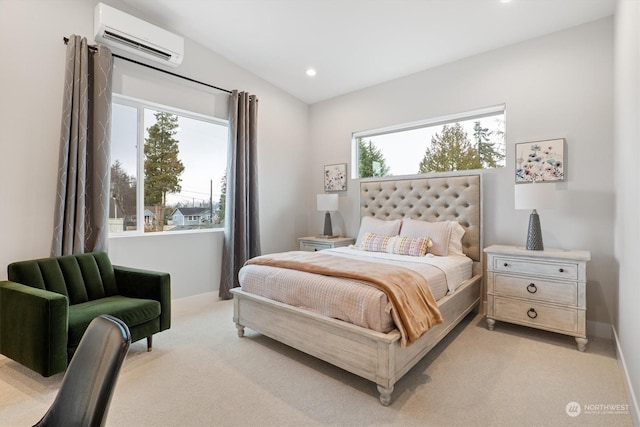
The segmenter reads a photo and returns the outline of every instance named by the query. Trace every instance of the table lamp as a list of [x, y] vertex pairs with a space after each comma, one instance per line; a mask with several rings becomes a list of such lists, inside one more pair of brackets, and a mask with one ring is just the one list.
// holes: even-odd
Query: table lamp
[[539, 216], [536, 209], [543, 209], [553, 207], [555, 194], [555, 188], [554, 184], [544, 183], [533, 183], [529, 184], [515, 184], [515, 209], [532, 209], [529, 220], [526, 248], [528, 250], [542, 250], [544, 249]]
[[330, 211], [337, 211], [339, 207], [339, 203], [338, 194], [317, 194], [317, 211], [325, 211], [324, 229], [323, 234], [319, 237], [329, 238], [334, 237], [332, 229], [331, 216]]

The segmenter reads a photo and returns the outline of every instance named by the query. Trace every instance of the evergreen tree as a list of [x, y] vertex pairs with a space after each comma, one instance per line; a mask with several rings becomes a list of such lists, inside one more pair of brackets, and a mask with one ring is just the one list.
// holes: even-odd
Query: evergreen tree
[[361, 138], [357, 139], [358, 148], [359, 170], [359, 175], [361, 178], [378, 176], [386, 176], [389, 172], [389, 168], [386, 164], [383, 154], [375, 145], [372, 141], [365, 141]]
[[157, 224], [161, 227], [164, 222], [164, 208], [166, 204], [166, 194], [171, 193], [177, 193], [181, 191], [180, 176], [184, 171], [185, 167], [178, 157], [179, 153], [178, 140], [173, 137], [177, 133], [178, 121], [177, 115], [164, 112], [155, 112], [156, 123], [147, 129], [148, 135], [145, 139], [144, 150], [145, 159], [144, 164], [145, 181], [144, 186], [144, 195], [145, 205], [155, 205], [161, 217], [157, 219]]
[[169, 113], [155, 112], [156, 123], [147, 129], [149, 138], [145, 138], [144, 152], [145, 158], [144, 164], [145, 180], [145, 205], [165, 205], [167, 194], [181, 192], [180, 177], [185, 168], [178, 156], [179, 152], [178, 140], [173, 137], [177, 132], [177, 116]]
[[423, 174], [433, 172], [478, 169], [482, 167], [480, 156], [476, 147], [473, 146], [469, 140], [467, 134], [459, 123], [455, 123], [452, 125], [444, 125], [441, 134], [436, 133], [431, 140], [431, 144], [425, 151], [423, 158], [420, 163], [418, 173]]
[[494, 142], [491, 141], [492, 132], [490, 132], [488, 128], [483, 128], [478, 120], [474, 124], [474, 136], [481, 162], [483, 168], [495, 168], [502, 164], [505, 157], [505, 155], [497, 150]]

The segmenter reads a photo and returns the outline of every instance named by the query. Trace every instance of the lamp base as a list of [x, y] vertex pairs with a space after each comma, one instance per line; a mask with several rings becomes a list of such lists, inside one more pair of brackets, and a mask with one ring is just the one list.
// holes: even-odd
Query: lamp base
[[324, 226], [323, 235], [326, 236], [333, 236], [332, 225], [331, 220], [331, 216], [329, 211], [328, 210], [325, 214]]
[[529, 250], [544, 250], [543, 242], [540, 224], [539, 216], [535, 208], [530, 215], [529, 222], [527, 238], [526, 249]]

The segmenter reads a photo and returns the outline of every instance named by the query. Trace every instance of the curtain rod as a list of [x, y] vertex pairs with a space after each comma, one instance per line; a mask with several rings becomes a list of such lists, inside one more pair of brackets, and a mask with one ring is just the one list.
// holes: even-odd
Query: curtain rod
[[[195, 83], [209, 87], [218, 90], [231, 94], [232, 91], [222, 88], [203, 82], [184, 76], [162, 69], [129, 58], [113, 53], [112, 54], [113, 57], [120, 59], [145, 67], [176, 77]], [[96, 46], [88, 45], [89, 49], [93, 51], [97, 50]], [[64, 45], [68, 44], [69, 40], [67, 37], [63, 37]]]

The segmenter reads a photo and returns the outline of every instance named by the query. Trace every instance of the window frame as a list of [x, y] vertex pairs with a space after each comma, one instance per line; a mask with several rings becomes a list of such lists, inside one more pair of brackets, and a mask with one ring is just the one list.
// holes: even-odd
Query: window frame
[[[156, 232], [145, 232], [144, 227], [145, 223], [144, 188], [144, 145], [145, 135], [144, 110], [147, 109], [173, 114], [194, 120], [198, 120], [225, 127], [229, 130], [230, 124], [228, 120], [165, 105], [125, 95], [113, 93], [111, 103], [125, 106], [135, 108], [137, 112], [137, 117], [136, 124], [137, 128], [136, 143], [137, 147], [136, 154], [137, 158], [136, 165], [136, 229], [127, 231], [126, 230], [114, 232], [109, 230], [109, 237], [130, 236], [137, 236], [164, 235], [168, 231]], [[212, 228], [210, 229], [203, 229], [172, 231], [171, 234], [186, 233], [192, 233], [215, 232], [224, 231], [224, 228]], [[229, 155], [229, 147], [227, 142], [227, 160]], [[110, 158], [110, 168], [112, 163]]]
[[[491, 106], [463, 112], [405, 123], [362, 131], [357, 131], [352, 133], [351, 144], [351, 179], [367, 179], [370, 177], [359, 177], [359, 170], [358, 145], [357, 140], [360, 138], [369, 138], [377, 136], [408, 131], [430, 127], [452, 124], [461, 121], [468, 121], [492, 116], [500, 113], [504, 116], [505, 127], [504, 131], [505, 155], [506, 157], [506, 120], [507, 112], [505, 103]], [[374, 177], [377, 178], [384, 178], [392, 176], [400, 176], [421, 175], [417, 174], [399, 175], [387, 175], [383, 177]], [[483, 168], [478, 170], [489, 170]], [[453, 171], [448, 171], [443, 173], [449, 173]]]

